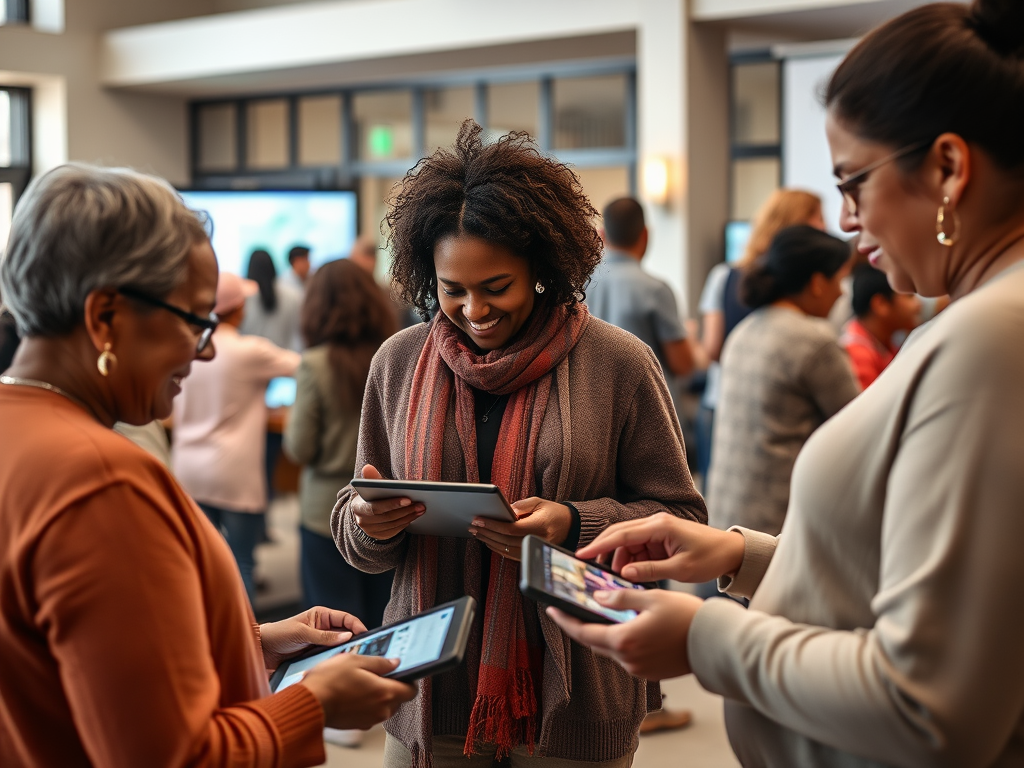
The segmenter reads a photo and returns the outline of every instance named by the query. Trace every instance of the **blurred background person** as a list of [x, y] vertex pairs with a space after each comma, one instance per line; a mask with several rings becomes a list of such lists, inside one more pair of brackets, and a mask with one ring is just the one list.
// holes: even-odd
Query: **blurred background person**
[[198, 366], [184, 383], [174, 405], [172, 468], [182, 486], [191, 494], [216, 527], [223, 532], [236, 559], [250, 602], [255, 599], [254, 575], [255, 548], [263, 532], [268, 495], [265, 468], [265, 450], [267, 427], [266, 389], [271, 378], [294, 375], [300, 361], [299, 353], [278, 347], [263, 337], [242, 335], [239, 331], [247, 306], [246, 298], [259, 290], [257, 284], [229, 273], [221, 273], [217, 287], [215, 312], [221, 321], [214, 335], [218, 355], [208, 365]]
[[773, 239], [767, 251], [746, 269], [740, 288], [742, 300], [753, 312], [732, 332], [722, 355], [722, 389], [716, 420], [708, 493], [709, 524], [724, 530], [735, 524], [774, 535], [781, 530], [789, 499], [790, 478], [797, 454], [813, 431], [855, 397], [860, 392], [848, 359], [826, 319], [839, 293], [850, 255], [847, 243], [809, 225], [798, 225], [781, 230]]
[[855, 268], [852, 277], [852, 303], [855, 316], [845, 327], [840, 342], [848, 354], [855, 373], [862, 389], [867, 388], [894, 358], [898, 350], [893, 338], [895, 333], [912, 331], [918, 324], [922, 304], [916, 295], [896, 293], [892, 288], [885, 273], [867, 264]]
[[372, 276], [390, 305], [398, 328], [406, 328], [422, 322], [411, 306], [400, 299], [398, 291], [392, 290], [392, 286], [385, 283], [377, 282], [377, 275], [379, 247], [376, 239], [367, 235], [361, 235], [355, 242], [348, 258], [366, 271]]
[[256, 250], [251, 254], [246, 273], [249, 280], [256, 283], [258, 290], [247, 298], [244, 319], [239, 330], [241, 334], [260, 336], [269, 340], [279, 347], [301, 351], [300, 316], [302, 301], [302, 290], [279, 278], [271, 256], [266, 250]]
[[712, 454], [715, 410], [718, 404], [721, 386], [721, 372], [719, 362], [724, 343], [734, 329], [753, 310], [743, 303], [739, 290], [740, 280], [744, 270], [766, 252], [774, 236], [783, 228], [803, 223], [824, 231], [825, 227], [820, 197], [812, 193], [793, 189], [780, 189], [771, 194], [754, 217], [751, 233], [741, 258], [734, 266], [724, 262], [715, 266], [709, 274], [702, 292], [699, 305], [702, 327], [701, 346], [709, 361], [697, 422], [698, 450], [698, 468], [706, 493]]
[[297, 290], [301, 295], [305, 290], [311, 270], [310, 248], [304, 245], [296, 245], [290, 249], [287, 257], [290, 269], [281, 277], [281, 283]]
[[385, 718], [416, 689], [378, 676], [395, 668], [388, 660], [344, 654], [310, 672], [300, 684], [270, 696], [266, 672], [313, 644], [336, 645], [365, 627], [357, 618], [321, 607], [284, 621], [257, 626], [235, 566], [221, 539], [164, 466], [110, 429], [116, 421], [139, 426], [168, 416], [183, 379], [211, 364], [218, 266], [202, 224], [165, 181], [131, 171], [66, 164], [32, 181], [16, 208], [8, 248], [0, 263], [0, 285], [24, 337], [15, 363], [0, 379], [0, 442], [18, 446], [0, 461], [0, 640], [0, 758], [5, 766], [216, 766], [319, 765], [325, 760], [322, 726], [367, 727]]
[[372, 358], [378, 348], [396, 329], [391, 308], [368, 273], [349, 260], [327, 262], [311, 277], [303, 306], [303, 334], [307, 347], [297, 373], [297, 392], [285, 433], [284, 451], [297, 463], [304, 465], [300, 486], [301, 530], [301, 568], [304, 600], [308, 605], [349, 606], [342, 609], [363, 617], [369, 626], [380, 626], [389, 596], [393, 573], [366, 574], [350, 566], [340, 554], [331, 533], [330, 518], [339, 490], [347, 486], [353, 477], [362, 398]]
[[678, 379], [688, 376], [694, 368], [694, 354], [679, 314], [675, 295], [667, 283], [642, 269], [641, 262], [647, 250], [649, 235], [642, 206], [635, 198], [625, 197], [613, 201], [604, 208], [601, 232], [605, 253], [586, 290], [586, 303], [593, 315], [632, 333], [651, 348], [661, 365], [674, 397], [678, 395]]
[[[346, 563], [331, 534], [330, 517], [339, 491], [350, 483], [353, 476], [363, 392], [373, 355], [395, 329], [392, 307], [369, 273], [352, 261], [343, 259], [326, 263], [309, 278], [302, 311], [302, 333], [307, 346], [297, 373], [297, 391], [284, 436], [285, 453], [304, 468], [300, 480], [300, 569], [304, 604], [337, 608], [360, 617], [369, 627], [380, 627], [390, 596], [394, 570], [372, 574], [363, 572]], [[344, 746], [357, 746], [363, 738], [362, 730], [325, 730], [325, 740]]]

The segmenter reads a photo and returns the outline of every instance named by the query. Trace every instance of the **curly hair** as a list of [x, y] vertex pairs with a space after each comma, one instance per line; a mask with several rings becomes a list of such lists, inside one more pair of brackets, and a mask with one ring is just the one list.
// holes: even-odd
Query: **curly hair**
[[435, 243], [449, 236], [468, 235], [502, 246], [527, 259], [540, 282], [546, 287], [548, 301], [572, 305], [583, 299], [585, 286], [602, 257], [602, 243], [591, 219], [598, 214], [587, 198], [577, 175], [567, 166], [542, 155], [526, 132], [512, 132], [485, 146], [482, 140], [482, 129], [474, 120], [465, 120], [452, 149], [441, 149], [418, 163], [396, 188], [385, 222], [389, 230], [388, 241], [393, 258], [391, 273], [404, 299], [426, 319], [430, 310], [437, 305], [437, 280], [433, 261]]

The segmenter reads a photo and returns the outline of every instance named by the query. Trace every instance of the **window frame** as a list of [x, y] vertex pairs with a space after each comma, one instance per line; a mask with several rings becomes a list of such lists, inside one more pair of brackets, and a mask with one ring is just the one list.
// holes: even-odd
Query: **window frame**
[[[778, 161], [778, 169], [777, 188], [782, 186], [784, 161], [783, 152], [784, 143], [783, 94], [784, 80], [782, 76], [782, 61], [769, 50], [737, 53], [730, 56], [729, 101], [729, 133], [730, 155], [729, 180], [729, 220], [731, 221], [736, 202], [736, 191], [733, 183], [736, 161], [755, 159], [774, 159]], [[736, 68], [747, 65], [765, 64], [774, 62], [777, 66], [778, 88], [778, 143], [748, 143], [735, 141], [737, 120], [736, 107], [735, 79], [734, 75]]]
[[0, 90], [9, 94], [11, 104], [10, 129], [12, 157], [10, 166], [0, 166], [0, 183], [10, 183], [13, 188], [13, 201], [16, 205], [32, 177], [32, 95], [30, 89], [0, 85]]
[[[491, 72], [483, 76], [466, 75], [315, 90], [251, 94], [235, 97], [196, 100], [189, 103], [191, 187], [195, 189], [267, 188], [324, 189], [354, 188], [361, 177], [403, 177], [426, 153], [426, 92], [431, 89], [470, 86], [474, 89], [474, 118], [486, 131], [489, 86], [505, 83], [534, 81], [539, 83], [538, 128], [535, 138], [540, 150], [562, 162], [582, 168], [593, 167], [626, 166], [632, 194], [636, 194], [637, 144], [636, 117], [636, 64], [632, 58], [606, 61]], [[620, 147], [559, 150], [553, 149], [554, 119], [552, 84], [557, 79], [605, 75], [624, 74], [626, 78], [626, 102], [624, 112], [624, 145]], [[356, 93], [394, 91], [410, 91], [412, 95], [413, 154], [408, 157], [383, 160], [359, 160], [355, 140], [353, 100]], [[254, 169], [247, 167], [247, 104], [253, 101], [287, 98], [289, 111], [289, 166], [272, 170]], [[332, 165], [304, 166], [299, 164], [298, 104], [303, 97], [339, 95], [341, 111], [340, 162]], [[209, 171], [199, 168], [200, 130], [200, 109], [221, 104], [235, 104], [237, 138], [235, 169], [230, 171]]]

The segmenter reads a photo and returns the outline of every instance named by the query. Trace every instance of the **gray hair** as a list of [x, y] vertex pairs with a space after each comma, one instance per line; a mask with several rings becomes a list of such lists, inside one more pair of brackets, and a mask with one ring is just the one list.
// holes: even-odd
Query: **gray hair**
[[162, 299], [186, 280], [188, 256], [192, 246], [208, 237], [199, 215], [187, 208], [172, 187], [162, 179], [125, 168], [110, 169], [72, 163], [54, 169], [32, 181], [15, 209], [7, 248], [0, 262], [0, 294], [23, 336], [58, 336], [70, 333], [82, 322], [86, 297], [96, 289], [130, 287]]

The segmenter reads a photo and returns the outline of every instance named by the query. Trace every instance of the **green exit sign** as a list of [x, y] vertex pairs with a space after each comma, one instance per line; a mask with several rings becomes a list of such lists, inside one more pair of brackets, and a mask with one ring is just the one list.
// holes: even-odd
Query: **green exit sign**
[[389, 158], [393, 156], [394, 152], [394, 129], [389, 125], [384, 124], [371, 126], [368, 133], [368, 147], [370, 156], [374, 158]]

